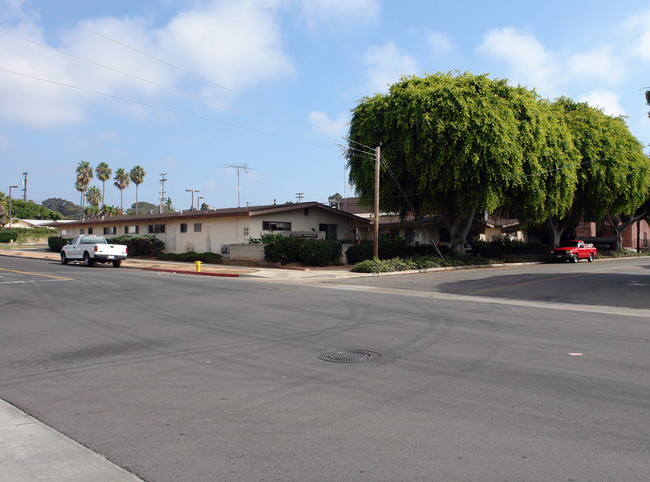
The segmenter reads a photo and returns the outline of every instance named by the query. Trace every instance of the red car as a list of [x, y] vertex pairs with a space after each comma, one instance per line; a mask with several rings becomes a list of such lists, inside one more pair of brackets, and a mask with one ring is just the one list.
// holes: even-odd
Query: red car
[[587, 259], [590, 263], [597, 257], [597, 250], [592, 244], [586, 244], [581, 240], [571, 240], [567, 241], [561, 242], [559, 246], [551, 251], [552, 258], [555, 260], [566, 260], [576, 263], [581, 259]]

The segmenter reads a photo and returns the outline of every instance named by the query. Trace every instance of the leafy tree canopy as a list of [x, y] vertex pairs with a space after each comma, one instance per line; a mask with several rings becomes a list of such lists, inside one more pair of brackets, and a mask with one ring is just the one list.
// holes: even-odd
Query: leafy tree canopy
[[[12, 199], [12, 203], [11, 207], [12, 211], [12, 216], [15, 218], [26, 219], [49, 220], [56, 220], [63, 219], [61, 213], [49, 209], [32, 201], [26, 201], [19, 199]], [[2, 201], [6, 204], [5, 210], [8, 215], [8, 198]]]
[[461, 249], [476, 213], [489, 212], [509, 202], [517, 201], [523, 215], [536, 223], [545, 219], [549, 212], [563, 213], [569, 206], [575, 183], [575, 172], [568, 171], [557, 177], [548, 176], [548, 171], [560, 165], [570, 164], [578, 156], [568, 140], [566, 127], [554, 117], [549, 105], [538, 100], [535, 94], [522, 87], [513, 87], [505, 80], [494, 80], [485, 75], [439, 73], [421, 78], [413, 76], [407, 77], [390, 87], [388, 94], [380, 94], [362, 99], [353, 111], [350, 129], [348, 156], [351, 182], [355, 185], [362, 204], [371, 205], [374, 197], [374, 157], [369, 148], [381, 146], [383, 168], [380, 185], [380, 206], [383, 211], [397, 213], [403, 216], [410, 212], [416, 215], [442, 215], [449, 228], [453, 244]]
[[75, 218], [79, 216], [81, 211], [81, 207], [70, 201], [59, 198], [48, 198], [42, 202], [42, 205], [49, 209], [53, 211], [58, 211], [65, 218]]

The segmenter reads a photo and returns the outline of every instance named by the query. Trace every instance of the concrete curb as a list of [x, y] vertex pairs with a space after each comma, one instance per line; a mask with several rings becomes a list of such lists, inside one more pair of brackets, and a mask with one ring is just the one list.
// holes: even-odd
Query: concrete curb
[[154, 271], [174, 273], [180, 274], [199, 275], [207, 276], [224, 277], [231, 277], [236, 278], [240, 277], [240, 274], [234, 273], [203, 272], [175, 269], [160, 268], [148, 267], [128, 267], [134, 269], [139, 269], [147, 271]]
[[114, 464], [101, 455], [80, 444], [22, 411], [0, 398], [0, 464], [3, 480], [10, 480], [16, 482], [29, 482], [37, 480], [62, 480], [74, 482], [98, 482], [103, 481], [128, 482], [141, 481], [138, 477]]

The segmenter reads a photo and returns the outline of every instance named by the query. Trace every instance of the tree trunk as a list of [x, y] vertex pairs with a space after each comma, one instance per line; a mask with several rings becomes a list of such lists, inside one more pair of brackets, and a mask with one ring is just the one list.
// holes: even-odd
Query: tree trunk
[[566, 226], [566, 223], [550, 215], [547, 219], [547, 225], [551, 239], [553, 244], [553, 248], [556, 248], [559, 244], [560, 239]]
[[465, 242], [473, 221], [478, 206], [475, 205], [467, 216], [463, 217], [456, 217], [446, 216], [446, 222], [450, 232], [451, 241], [455, 253], [461, 254], [465, 254]]
[[622, 243], [622, 234], [627, 229], [636, 221], [645, 217], [647, 213], [645, 206], [635, 211], [635, 213], [631, 215], [617, 216], [607, 216], [603, 219], [603, 223], [612, 231], [615, 233], [616, 243], [616, 250], [621, 252], [623, 248]]

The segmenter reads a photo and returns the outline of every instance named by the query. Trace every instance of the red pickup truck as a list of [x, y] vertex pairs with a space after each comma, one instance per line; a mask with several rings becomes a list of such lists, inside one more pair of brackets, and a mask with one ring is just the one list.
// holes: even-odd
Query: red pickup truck
[[590, 263], [597, 257], [597, 250], [592, 244], [586, 244], [581, 240], [571, 240], [567, 241], [561, 242], [559, 246], [551, 251], [552, 258], [555, 260], [561, 260], [559, 259], [570, 261], [576, 263], [581, 259], [587, 259]]

